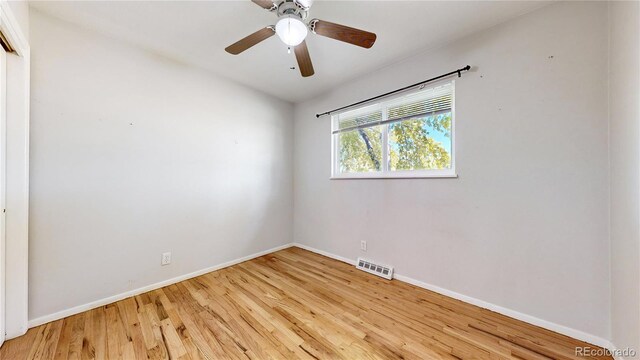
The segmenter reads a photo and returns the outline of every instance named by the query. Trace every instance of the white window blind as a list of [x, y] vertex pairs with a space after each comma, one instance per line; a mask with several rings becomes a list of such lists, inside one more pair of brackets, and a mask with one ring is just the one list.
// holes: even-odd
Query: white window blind
[[349, 131], [412, 118], [431, 115], [436, 115], [451, 111], [452, 107], [453, 89], [453, 85], [449, 83], [437, 87], [419, 91], [414, 93], [383, 102], [339, 114], [334, 124], [333, 134]]
[[332, 132], [335, 133], [373, 126], [380, 124], [383, 119], [382, 116], [382, 111], [379, 104], [369, 106], [355, 110], [346, 112], [338, 115], [337, 129]]

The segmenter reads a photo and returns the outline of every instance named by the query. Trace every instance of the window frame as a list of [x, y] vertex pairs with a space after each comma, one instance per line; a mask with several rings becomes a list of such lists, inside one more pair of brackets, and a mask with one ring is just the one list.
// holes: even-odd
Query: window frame
[[[331, 117], [331, 180], [352, 179], [400, 179], [423, 178], [458, 178], [455, 165], [456, 145], [455, 125], [456, 121], [455, 106], [456, 102], [455, 89], [455, 80], [452, 80], [438, 85], [441, 86], [450, 83], [452, 88], [451, 121], [451, 167], [447, 169], [412, 170], [394, 171], [389, 170], [389, 164], [388, 160], [389, 152], [389, 144], [388, 139], [390, 123], [381, 124], [376, 126], [382, 126], [382, 142], [384, 150], [381, 155], [382, 165], [382, 170], [380, 171], [349, 173], [339, 173], [339, 160], [338, 156], [339, 152], [339, 133], [334, 134], [333, 131], [340, 115], [348, 111], [350, 112], [375, 105], [381, 106], [382, 112], [382, 120], [387, 119], [388, 104], [392, 103], [401, 97], [417, 93], [415, 92], [410, 92], [375, 103], [371, 104], [367, 104], [358, 108], [348, 110], [344, 112], [333, 114]], [[424, 91], [423, 88], [417, 91]]]

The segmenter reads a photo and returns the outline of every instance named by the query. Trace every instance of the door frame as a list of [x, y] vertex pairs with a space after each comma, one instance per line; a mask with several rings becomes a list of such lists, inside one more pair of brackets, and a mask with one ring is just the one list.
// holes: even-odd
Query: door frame
[[5, 0], [0, 0], [0, 30], [4, 41], [14, 50], [6, 55], [6, 79], [7, 83], [6, 130], [5, 148], [6, 160], [6, 202], [5, 241], [6, 249], [3, 253], [3, 262], [6, 267], [4, 282], [4, 321], [2, 334], [7, 340], [24, 334], [28, 328], [28, 228], [29, 140], [30, 62], [30, 50], [28, 41], [9, 3]]
[[6, 258], [6, 215], [5, 211], [6, 201], [6, 133], [7, 77], [7, 54], [4, 48], [0, 48], [0, 347], [4, 341], [6, 333], [5, 323], [6, 315]]

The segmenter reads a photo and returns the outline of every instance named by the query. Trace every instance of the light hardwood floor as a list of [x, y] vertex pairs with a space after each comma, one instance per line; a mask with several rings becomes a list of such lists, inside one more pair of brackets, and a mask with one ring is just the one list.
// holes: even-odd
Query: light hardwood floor
[[459, 358], [490, 359], [513, 358], [536, 359], [576, 359], [574, 347], [591, 345], [395, 280], [389, 281], [362, 272], [349, 265], [297, 248], [290, 248], [269, 255], [31, 329], [22, 337], [8, 341], [0, 350], [0, 359], [279, 359], [287, 358], [318, 359], [454, 359]]

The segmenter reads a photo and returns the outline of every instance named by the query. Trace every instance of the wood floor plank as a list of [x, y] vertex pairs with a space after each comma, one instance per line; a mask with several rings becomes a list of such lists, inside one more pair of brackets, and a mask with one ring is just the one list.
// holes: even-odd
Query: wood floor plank
[[84, 319], [87, 313], [85, 312], [64, 319], [64, 322], [69, 322], [72, 326], [72, 330], [71, 337], [69, 341], [69, 346], [67, 358], [73, 360], [80, 360], [82, 357], [82, 352], [84, 341], [84, 327], [85, 321]]
[[74, 322], [72, 318], [69, 318], [70, 321], [62, 321], [63, 325], [61, 331], [60, 337], [59, 337], [57, 345], [55, 354], [53, 357], [54, 360], [67, 359], [69, 356], [69, 346], [70, 346], [73, 327]]
[[0, 359], [96, 359], [132, 360], [141, 359], [211, 360], [224, 359], [569, 359], [576, 359], [575, 347], [592, 345], [396, 280], [387, 280], [356, 270], [353, 266], [298, 248], [290, 248], [255, 259], [31, 329], [24, 336], [7, 341], [0, 350]]

